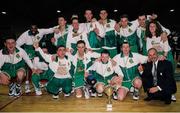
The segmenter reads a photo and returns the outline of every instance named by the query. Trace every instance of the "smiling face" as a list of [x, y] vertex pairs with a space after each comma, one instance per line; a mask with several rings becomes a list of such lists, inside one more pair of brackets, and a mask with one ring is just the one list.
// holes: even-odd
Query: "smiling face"
[[93, 15], [91, 10], [86, 10], [85, 13], [85, 15], [84, 15], [86, 19], [87, 22], [91, 22]]
[[79, 28], [79, 24], [78, 19], [73, 19], [72, 21], [72, 25], [74, 30], [78, 30]]
[[34, 36], [38, 31], [38, 29], [36, 25], [31, 25], [30, 31], [31, 31]]
[[80, 54], [84, 54], [85, 50], [85, 45], [83, 43], [79, 43], [77, 46], [78, 53]]
[[122, 18], [121, 18], [120, 22], [122, 27], [125, 28], [128, 26], [128, 18], [124, 18], [126, 17]]
[[129, 55], [130, 49], [129, 44], [128, 43], [124, 43], [122, 46], [122, 51], [124, 55]]
[[66, 51], [65, 47], [59, 47], [57, 51], [57, 56], [60, 58], [64, 58], [66, 53]]
[[105, 53], [102, 53], [101, 56], [101, 60], [103, 63], [107, 63], [110, 57], [109, 58], [109, 54]]
[[145, 15], [141, 15], [143, 16], [139, 16], [138, 19], [139, 24], [141, 27], [145, 27], [146, 18]]
[[59, 16], [58, 21], [59, 26], [65, 26], [66, 24], [66, 19], [65, 21], [64, 17], [60, 17]]
[[150, 49], [148, 52], [148, 57], [151, 62], [156, 62], [158, 58], [158, 55], [156, 50], [154, 49]]
[[7, 39], [4, 44], [5, 44], [5, 46], [10, 53], [13, 53], [15, 51], [16, 43], [14, 39]]
[[150, 23], [149, 28], [149, 29], [151, 33], [151, 34], [155, 34], [156, 33], [156, 29], [157, 27], [155, 23]]
[[106, 20], [108, 15], [107, 11], [105, 10], [101, 10], [100, 13], [100, 15], [99, 15], [102, 20]]

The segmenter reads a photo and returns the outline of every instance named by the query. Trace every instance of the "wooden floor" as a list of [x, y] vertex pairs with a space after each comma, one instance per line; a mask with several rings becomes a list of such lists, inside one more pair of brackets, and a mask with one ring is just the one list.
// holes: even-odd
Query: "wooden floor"
[[[61, 94], [59, 99], [57, 100], [52, 99], [52, 96], [44, 91], [42, 96], [35, 96], [34, 92], [33, 92], [28, 95], [24, 94], [20, 97], [18, 98], [10, 97], [6, 94], [8, 94], [8, 87], [6, 86], [0, 86], [0, 112], [106, 112], [106, 102], [107, 100], [105, 95], [102, 97], [91, 98], [87, 100], [83, 98], [79, 99], [75, 98], [75, 96], [73, 95], [69, 97], [65, 97]], [[132, 95], [129, 94], [125, 100], [121, 102], [122, 101], [117, 101], [113, 100], [113, 107], [112, 111], [115, 112], [180, 112], [180, 107], [179, 109], [180, 103], [180, 93], [179, 89], [176, 94], [177, 100], [178, 101], [172, 103], [171, 105], [165, 105], [163, 102], [159, 101], [153, 101], [147, 102], [143, 101], [143, 98], [145, 98], [145, 95], [141, 89], [141, 96], [139, 101], [133, 101], [132, 99]], [[178, 89], [180, 88], [180, 82], [177, 82]]]

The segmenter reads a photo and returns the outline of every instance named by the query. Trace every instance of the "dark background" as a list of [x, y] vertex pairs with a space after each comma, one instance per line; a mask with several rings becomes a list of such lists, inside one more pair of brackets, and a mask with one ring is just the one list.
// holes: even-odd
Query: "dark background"
[[[72, 14], [78, 14], [80, 18], [80, 22], [84, 22], [84, 10], [87, 9], [92, 9], [95, 17], [98, 19], [99, 17], [99, 10], [103, 8], [108, 10], [109, 15], [109, 19], [110, 18], [117, 20], [119, 19], [120, 15], [125, 13], [129, 15], [130, 19], [131, 20], [132, 20], [136, 19], [139, 13], [142, 12], [149, 14], [155, 13], [158, 14], [158, 19], [162, 25], [170, 29], [171, 31], [174, 30], [180, 31], [180, 18], [179, 16], [180, 12], [178, 6], [179, 6], [176, 0], [7, 0], [5, 1], [1, 0], [0, 7], [1, 14], [0, 15], [0, 38], [1, 38], [5, 35], [11, 32], [15, 33], [17, 37], [23, 32], [27, 30], [30, 24], [36, 24], [41, 28], [45, 28], [52, 27], [56, 25], [57, 25], [57, 17], [60, 15], [64, 15], [67, 19], [68, 23], [70, 23], [70, 19]], [[2, 10], [8, 13], [6, 15], [2, 14]], [[117, 12], [113, 12], [115, 8], [119, 11]], [[61, 13], [57, 13], [57, 9], [61, 11]], [[171, 9], [174, 9], [174, 12], [170, 12]]]

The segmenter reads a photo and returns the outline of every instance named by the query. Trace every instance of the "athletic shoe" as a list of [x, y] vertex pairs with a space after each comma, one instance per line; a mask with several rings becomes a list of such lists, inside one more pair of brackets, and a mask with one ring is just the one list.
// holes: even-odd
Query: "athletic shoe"
[[135, 88], [134, 87], [133, 98], [135, 100], [139, 100], [139, 90]]
[[9, 94], [7, 95], [12, 96], [14, 96], [15, 92], [16, 88], [15, 90], [16, 84], [15, 83], [11, 83], [10, 85], [9, 83]]
[[15, 90], [16, 88], [15, 92], [14, 96], [15, 96], [19, 97], [21, 94], [21, 85], [20, 84], [16, 84]]

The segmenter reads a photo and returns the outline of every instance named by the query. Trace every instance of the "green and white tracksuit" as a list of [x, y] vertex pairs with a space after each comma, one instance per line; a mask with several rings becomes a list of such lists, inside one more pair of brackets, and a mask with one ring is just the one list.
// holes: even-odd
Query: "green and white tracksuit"
[[53, 33], [54, 32], [54, 28], [50, 28], [48, 29], [38, 29], [38, 32], [35, 36], [31, 34], [30, 30], [29, 30], [25, 32], [21, 35], [20, 36], [17, 40], [16, 43], [18, 44], [16, 45], [20, 47], [24, 45], [24, 48], [23, 48], [27, 53], [31, 60], [32, 59], [35, 57], [35, 51], [33, 45], [33, 43], [38, 42], [42, 39], [45, 34]]
[[97, 81], [97, 83], [101, 83], [105, 85], [105, 86], [108, 85], [113, 77], [117, 75], [116, 74], [119, 76], [123, 76], [123, 74], [121, 70], [118, 65], [113, 66], [113, 65], [110, 59], [109, 60], [107, 63], [103, 63], [102, 61], [96, 61], [90, 68], [89, 67], [87, 71], [89, 71], [87, 72], [94, 71], [92, 72], [93, 74], [93, 75]]
[[79, 40], [83, 40], [86, 44], [86, 47], [89, 48], [90, 48], [90, 45], [88, 39], [87, 34], [85, 30], [84, 26], [79, 27], [79, 29], [77, 32], [73, 31], [73, 30], [71, 27], [72, 30], [69, 30], [68, 34], [67, 39], [66, 47], [70, 49], [71, 49], [75, 50], [73, 52], [73, 54], [74, 56], [77, 50], [77, 45], [76, 45]]
[[147, 57], [137, 53], [131, 53], [130, 51], [129, 56], [124, 56], [124, 54], [122, 53], [119, 54], [114, 57], [113, 60], [117, 62], [118, 65], [121, 69], [124, 76], [123, 79], [122, 86], [128, 89], [129, 90], [133, 84], [134, 79], [137, 77], [139, 77], [138, 65], [141, 63], [141, 64], [146, 62], [148, 58]]
[[[100, 53], [101, 52], [102, 42], [101, 43], [102, 39], [100, 38], [103, 38], [105, 36], [105, 32], [102, 25], [99, 23], [99, 22], [96, 21], [92, 22], [84, 23], [84, 26], [86, 31], [88, 35], [88, 39], [91, 49], [96, 52]], [[94, 31], [94, 30], [96, 27], [99, 31], [99, 32], [97, 35]]]
[[125, 39], [126, 40], [127, 40], [130, 46], [130, 50], [133, 52], [138, 53], [139, 45], [139, 39], [137, 35], [136, 31], [139, 25], [138, 20], [134, 20], [136, 21], [133, 21], [130, 23], [129, 24], [126, 28], [122, 28], [121, 26], [120, 31], [119, 33], [118, 31], [119, 37], [119, 39], [118, 39], [120, 43], [120, 45], [122, 45]]
[[44, 54], [42, 50], [40, 49], [42, 48], [38, 48], [38, 49], [35, 50], [38, 51], [45, 60], [45, 61], [49, 63], [49, 69], [51, 73], [49, 73], [53, 75], [53, 76], [49, 82], [48, 83], [46, 89], [47, 87], [47, 91], [51, 93], [56, 95], [57, 94], [59, 93], [59, 89], [62, 88], [63, 92], [66, 94], [70, 93], [72, 89], [72, 81], [71, 76], [69, 72], [71, 65], [71, 64], [70, 60], [66, 59], [67, 58], [60, 59], [60, 58], [56, 56], [54, 61], [52, 58], [53, 56], [48, 54]]
[[34, 67], [36, 67], [38, 69], [42, 70], [43, 72], [39, 74], [34, 74], [36, 73], [32, 74], [31, 80], [32, 79], [33, 84], [35, 88], [35, 90], [40, 88], [39, 83], [41, 80], [45, 80], [50, 81], [51, 80], [53, 76], [53, 72], [48, 68], [48, 63], [46, 62], [45, 61], [42, 57], [43, 56], [37, 55], [39, 56], [34, 57], [33, 62]]
[[[68, 27], [66, 24], [64, 31], [57, 33], [59, 34], [53, 33], [50, 38], [54, 37], [55, 38], [55, 42], [53, 44], [56, 46], [62, 45], [66, 47], [67, 39], [68, 31]], [[58, 25], [57, 28], [59, 27]]]
[[110, 19], [108, 19], [106, 24], [102, 25], [105, 32], [105, 35], [102, 39], [102, 49], [106, 49], [109, 50], [110, 54], [111, 59], [113, 57], [117, 54], [117, 47], [116, 47], [117, 45], [116, 32], [114, 28], [116, 23], [114, 20]]
[[75, 85], [75, 88], [79, 88], [84, 86], [85, 81], [84, 80], [84, 74], [87, 69], [93, 64], [93, 60], [91, 59], [100, 57], [100, 54], [93, 52], [88, 52], [84, 54], [84, 58], [83, 59], [79, 59], [78, 54], [76, 54], [73, 56], [71, 56], [72, 62], [75, 68], [74, 70], [73, 81]]
[[16, 47], [14, 52], [13, 54], [9, 54], [7, 50], [6, 48], [5, 50], [5, 48], [0, 51], [0, 72], [5, 74], [10, 78], [15, 78], [18, 70], [22, 69], [25, 70], [25, 64], [26, 62], [31, 69], [33, 68], [33, 65], [27, 54], [22, 48], [18, 47]]
[[142, 53], [143, 55], [147, 55], [146, 43], [145, 34], [145, 28], [139, 27], [137, 29], [137, 35], [139, 38], [139, 45], [142, 51]]

